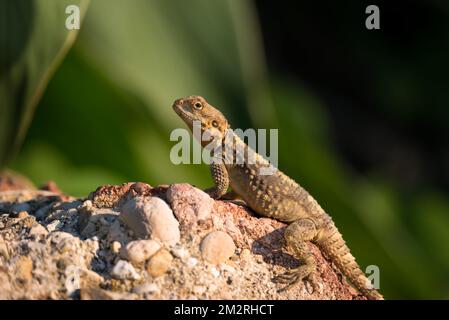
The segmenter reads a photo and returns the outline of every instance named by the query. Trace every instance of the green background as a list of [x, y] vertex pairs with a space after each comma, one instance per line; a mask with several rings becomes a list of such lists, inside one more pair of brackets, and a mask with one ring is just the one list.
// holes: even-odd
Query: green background
[[[0, 158], [11, 168], [24, 174], [37, 184], [53, 179], [65, 193], [83, 197], [103, 184], [119, 184], [130, 181], [143, 181], [153, 185], [186, 182], [205, 188], [212, 184], [206, 165], [173, 165], [169, 158], [170, 148], [175, 144], [168, 139], [171, 131], [184, 125], [171, 109], [172, 102], [177, 98], [193, 94], [203, 95], [224, 113], [235, 128], [279, 128], [279, 167], [306, 188], [332, 216], [361, 266], [379, 265], [381, 291], [388, 299], [449, 299], [449, 203], [446, 190], [438, 185], [430, 184], [411, 189], [404, 188], [379, 166], [363, 172], [358, 172], [333, 143], [333, 117], [321, 96], [302, 81], [274, 68], [266, 57], [263, 34], [255, 3], [248, 1], [223, 0], [217, 1], [174, 1], [105, 0], [85, 1], [11, 1], [1, 0], [0, 11], [1, 70], [0, 87]], [[373, 66], [373, 76], [377, 76], [379, 86], [368, 93], [381, 108], [392, 104], [395, 108], [384, 110], [393, 114], [398, 123], [409, 121], [410, 113], [399, 111], [424, 108], [426, 81], [411, 70], [395, 67], [393, 59]], [[80, 3], [84, 20], [79, 34], [65, 29], [65, 5]], [[440, 100], [447, 101], [449, 88], [441, 83]], [[437, 116], [434, 125], [448, 125]]]

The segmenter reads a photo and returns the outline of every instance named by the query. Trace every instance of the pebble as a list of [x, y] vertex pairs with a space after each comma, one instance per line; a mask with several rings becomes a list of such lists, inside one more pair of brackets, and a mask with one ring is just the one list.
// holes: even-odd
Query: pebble
[[134, 300], [138, 297], [134, 294], [125, 292], [117, 292], [106, 290], [99, 288], [85, 288], [87, 289], [82, 288], [80, 291], [80, 296], [81, 300]]
[[227, 233], [220, 231], [213, 231], [206, 236], [202, 241], [200, 246], [200, 250], [203, 258], [207, 261], [214, 264], [218, 264], [224, 262], [230, 258], [234, 253], [235, 249], [235, 245], [231, 237]]
[[143, 284], [133, 288], [132, 291], [134, 293], [142, 295], [145, 294], [155, 294], [160, 292], [159, 288], [156, 284], [152, 283], [148, 283], [150, 284]]
[[29, 257], [25, 256], [20, 256], [16, 263], [15, 271], [16, 273], [16, 278], [24, 282], [28, 282], [32, 279], [33, 263], [31, 259]]
[[80, 274], [80, 287], [83, 288], [91, 288], [98, 287], [104, 280], [104, 278], [97, 273], [93, 271], [86, 269], [81, 269]]
[[119, 260], [113, 268], [111, 272], [111, 276], [117, 279], [126, 280], [136, 280], [140, 279], [140, 276], [136, 271], [132, 265], [128, 262], [124, 260]]
[[220, 275], [220, 271], [218, 270], [214, 267], [213, 266], [210, 270], [211, 274], [215, 277], [218, 277]]
[[155, 240], [139, 240], [133, 241], [129, 243], [121, 250], [120, 255], [135, 265], [140, 264], [144, 262], [156, 253], [161, 247], [160, 243]]
[[55, 220], [53, 221], [46, 226], [47, 230], [50, 232], [54, 232], [54, 231], [62, 228], [62, 224], [61, 221], [57, 220]]
[[176, 257], [182, 260], [184, 260], [189, 257], [189, 251], [185, 248], [181, 246], [177, 246], [173, 248], [172, 247], [171, 253]]
[[203, 191], [188, 184], [174, 184], [169, 187], [167, 191], [167, 200], [175, 211], [176, 217], [186, 225], [190, 225], [199, 221], [203, 221], [210, 217], [211, 212], [214, 204], [214, 200], [209, 195]]
[[80, 240], [78, 237], [74, 237], [72, 234], [65, 232], [59, 231], [55, 231], [57, 232], [52, 232], [48, 238], [49, 241], [54, 244], [57, 249], [62, 253], [67, 252], [76, 252], [79, 250], [80, 246]]
[[173, 258], [169, 251], [168, 252], [166, 249], [162, 249], [152, 256], [148, 262], [147, 266], [147, 270], [150, 275], [154, 277], [160, 276], [164, 274], [169, 268], [171, 265]]
[[20, 203], [13, 205], [11, 209], [12, 209], [13, 212], [18, 212], [16, 213], [25, 212], [29, 212], [31, 210], [31, 206], [28, 203], [24, 202], [25, 203]]
[[120, 251], [121, 247], [122, 247], [120, 242], [116, 241], [113, 241], [111, 244], [111, 251], [116, 254], [118, 254]]
[[193, 289], [193, 293], [200, 296], [204, 294], [205, 292], [206, 294], [207, 288], [208, 287], [202, 286], [194, 286]]
[[195, 267], [193, 266], [197, 265], [198, 261], [199, 260], [193, 257], [192, 257], [188, 258], [188, 259], [186, 263], [188, 267]]
[[29, 215], [27, 211], [21, 211], [17, 214], [17, 218], [21, 219], [25, 218]]
[[124, 243], [126, 242], [126, 238], [120, 224], [120, 221], [117, 219], [110, 225], [109, 230], [107, 236], [107, 240], [111, 242], [116, 241], [121, 242], [119, 243]]
[[65, 287], [68, 295], [71, 296], [76, 290], [80, 289], [80, 268], [74, 265], [69, 265], [65, 270], [65, 274], [66, 278], [65, 283]]
[[46, 205], [37, 210], [34, 215], [39, 220], [44, 220], [47, 216], [49, 212], [50, 208], [51, 210], [52, 205]]
[[0, 256], [2, 256], [8, 260], [10, 256], [9, 253], [8, 247], [2, 236], [0, 236]]
[[126, 224], [134, 233], [138, 238], [148, 239], [148, 238], [160, 240], [164, 244], [171, 246], [179, 242], [180, 236], [179, 223], [175, 218], [172, 211], [165, 201], [157, 197], [145, 198], [147, 197], [135, 197], [127, 202], [123, 207], [120, 216], [120, 220]]
[[36, 239], [37, 238], [41, 236], [46, 236], [48, 233], [47, 229], [40, 224], [36, 224], [31, 228], [29, 232], [29, 236]]

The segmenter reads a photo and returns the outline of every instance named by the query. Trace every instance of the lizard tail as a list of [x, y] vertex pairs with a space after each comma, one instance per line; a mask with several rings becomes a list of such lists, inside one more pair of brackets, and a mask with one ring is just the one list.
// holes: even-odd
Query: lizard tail
[[383, 296], [375, 289], [373, 287], [369, 279], [365, 275], [358, 265], [337, 228], [331, 220], [328, 236], [320, 242], [320, 246], [322, 249], [331, 259], [352, 284], [364, 295], [371, 300], [383, 300]]

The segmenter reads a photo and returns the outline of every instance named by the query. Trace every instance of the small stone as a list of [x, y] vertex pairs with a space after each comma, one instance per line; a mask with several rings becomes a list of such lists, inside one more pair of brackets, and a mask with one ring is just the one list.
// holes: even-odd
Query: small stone
[[137, 298], [138, 297], [134, 294], [129, 293], [125, 292], [116, 292], [102, 289], [98, 288], [85, 288], [87, 289], [82, 288], [80, 291], [80, 296], [81, 300], [133, 300]]
[[215, 277], [218, 277], [220, 275], [220, 271], [218, 270], [214, 267], [213, 266], [210, 270], [211, 274]]
[[200, 249], [203, 259], [209, 262], [214, 264], [218, 264], [224, 262], [230, 258], [234, 253], [235, 249], [235, 245], [231, 237], [227, 233], [220, 231], [215, 231], [210, 233], [203, 239], [201, 244]]
[[31, 210], [31, 206], [28, 203], [24, 202], [16, 204], [11, 208], [13, 212], [17, 212], [18, 213], [23, 212], [27, 212]]
[[111, 276], [117, 279], [126, 280], [126, 279], [131, 280], [136, 280], [140, 279], [140, 276], [136, 271], [132, 265], [128, 262], [124, 260], [119, 260], [113, 268], [111, 272]]
[[46, 205], [37, 210], [34, 215], [39, 220], [44, 220], [47, 216], [49, 212], [50, 208], [51, 210], [52, 205]]
[[197, 265], [198, 261], [198, 259], [191, 257], [187, 260], [187, 262], [186, 263], [188, 267], [192, 268], [193, 267], [196, 265]]
[[120, 242], [117, 241], [113, 241], [111, 244], [111, 251], [116, 254], [118, 254], [120, 252], [121, 246]]
[[131, 242], [126, 245], [121, 252], [121, 256], [126, 259], [132, 263], [136, 265], [140, 264], [144, 262], [157, 252], [162, 246], [155, 240], [137, 240]]
[[141, 295], [146, 294], [150, 295], [151, 294], [155, 294], [160, 292], [159, 288], [156, 284], [152, 283], [148, 283], [150, 284], [143, 284], [133, 288], [132, 291], [134, 293]]
[[81, 245], [80, 240], [80, 239], [67, 232], [57, 231], [52, 233], [51, 233], [48, 239], [61, 253], [72, 252], [78, 252], [79, 249]]
[[245, 250], [244, 248], [240, 254], [240, 259], [244, 261], [248, 259], [249, 258], [251, 254], [250, 250], [245, 248]]
[[10, 256], [9, 254], [9, 250], [7, 244], [4, 240], [2, 236], [0, 236], [0, 256], [2, 256], [8, 260]]
[[29, 215], [27, 211], [21, 211], [17, 214], [17, 218], [21, 219], [25, 218]]
[[203, 286], [194, 286], [192, 291], [193, 291], [194, 294], [200, 296], [204, 294], [207, 290], [207, 287]]
[[93, 271], [86, 269], [81, 269], [80, 274], [80, 280], [81, 278], [80, 284], [80, 288], [91, 288], [98, 287], [104, 280], [104, 278], [97, 273]]
[[189, 257], [189, 252], [186, 248], [179, 246], [175, 246], [177, 247], [172, 248], [171, 253], [176, 257], [182, 260], [184, 260]]
[[169, 187], [167, 191], [167, 200], [173, 209], [178, 220], [185, 226], [189, 226], [199, 221], [203, 221], [209, 218], [214, 204], [214, 200], [209, 195], [203, 191], [188, 184], [174, 184]]
[[73, 265], [69, 265], [65, 270], [65, 274], [66, 278], [65, 283], [65, 287], [68, 295], [70, 296], [75, 293], [76, 290], [80, 289], [80, 270], [78, 266]]
[[62, 224], [61, 221], [57, 220], [55, 220], [53, 221], [46, 226], [46, 227], [49, 232], [53, 232], [62, 228]]
[[20, 281], [24, 282], [28, 282], [32, 279], [33, 263], [31, 259], [29, 257], [25, 256], [20, 256], [16, 263], [15, 272], [16, 274], [16, 278]]
[[123, 244], [124, 243], [126, 242], [126, 238], [125, 234], [122, 230], [120, 223], [120, 222], [118, 219], [112, 223], [109, 229], [107, 236], [107, 240], [111, 242], [116, 241], [117, 241]]
[[47, 229], [40, 224], [37, 223], [31, 228], [29, 232], [29, 236], [35, 239], [39, 238], [40, 237], [44, 237], [49, 234], [48, 233]]
[[160, 276], [162, 275], [168, 270], [171, 265], [173, 258], [169, 251], [165, 249], [161, 249], [148, 261], [147, 268], [148, 273], [154, 277]]
[[153, 197], [149, 198], [145, 197], [136, 197], [126, 202], [122, 209], [120, 216], [121, 221], [125, 223], [134, 233], [138, 238], [147, 239], [149, 238], [158, 240], [167, 245], [175, 245], [180, 239], [179, 223], [175, 218], [172, 211], [165, 201], [157, 197]]

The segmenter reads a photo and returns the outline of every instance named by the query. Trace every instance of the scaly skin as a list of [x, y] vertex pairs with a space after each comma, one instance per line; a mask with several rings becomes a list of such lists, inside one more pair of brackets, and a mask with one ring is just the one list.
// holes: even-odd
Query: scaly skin
[[[211, 196], [217, 199], [222, 197], [227, 191], [229, 186], [258, 214], [265, 217], [270, 217], [289, 224], [284, 235], [287, 245], [294, 253], [301, 263], [299, 267], [278, 276], [276, 281], [288, 284], [283, 290], [288, 289], [302, 280], [309, 280], [315, 289], [316, 260], [305, 241], [310, 241], [319, 246], [321, 250], [325, 252], [353, 285], [369, 299], [378, 300], [383, 299], [382, 295], [374, 289], [356, 262], [340, 233], [329, 215], [324, 211], [313, 197], [297, 183], [279, 170], [271, 174], [261, 174], [261, 168], [266, 168], [270, 166], [269, 162], [250, 148], [236, 135], [232, 131], [226, 119], [222, 113], [207, 103], [205, 99], [199, 96], [191, 96], [176, 100], [173, 105], [173, 109], [191, 129], [195, 120], [201, 122], [201, 132], [211, 131], [217, 139], [211, 145], [215, 147], [220, 146], [233, 150], [235, 158], [242, 161], [224, 161], [211, 164], [211, 173], [215, 186], [207, 191]], [[200, 141], [203, 147], [207, 146], [210, 142]], [[225, 156], [220, 156], [219, 160], [224, 160]]]

